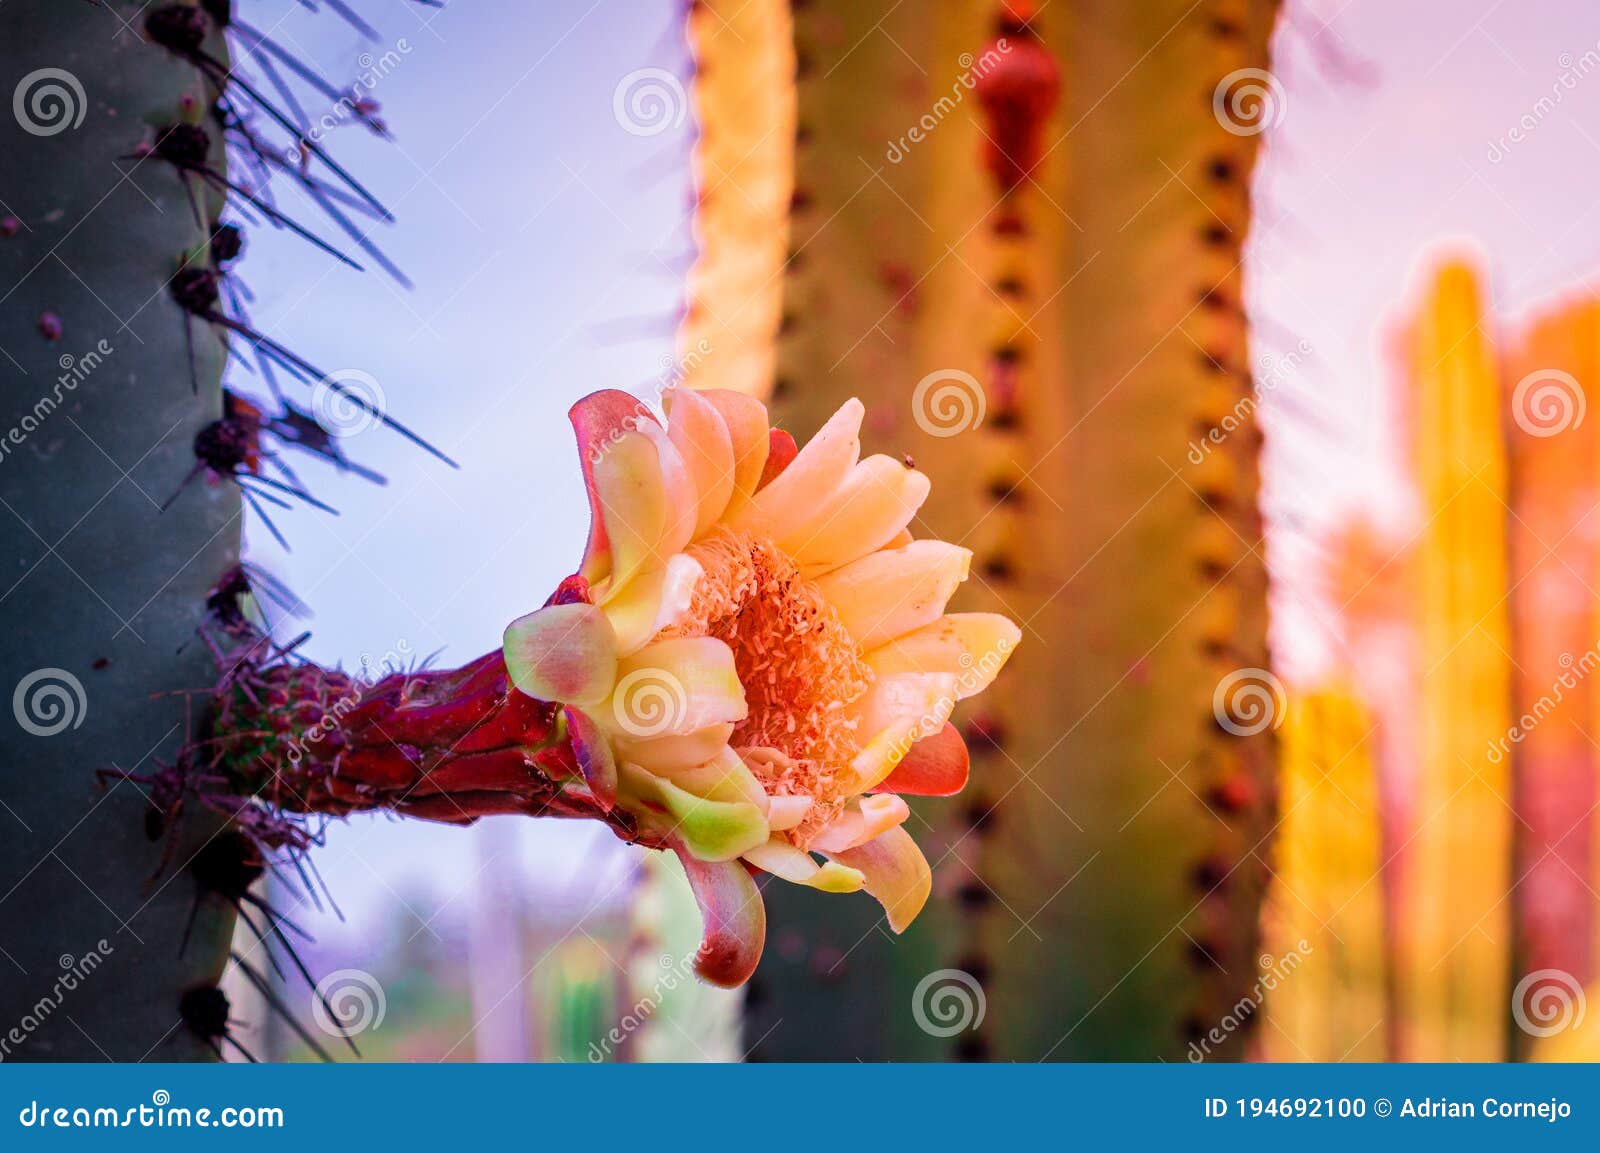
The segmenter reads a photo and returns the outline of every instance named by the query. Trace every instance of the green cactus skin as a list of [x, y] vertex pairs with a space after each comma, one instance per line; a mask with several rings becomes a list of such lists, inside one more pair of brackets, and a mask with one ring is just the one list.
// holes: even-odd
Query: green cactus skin
[[[1244, 1056], [1252, 1023], [1207, 1039], [1256, 981], [1258, 925], [1275, 800], [1272, 730], [1240, 737], [1216, 725], [1213, 691], [1234, 670], [1266, 667], [1266, 577], [1256, 501], [1260, 436], [1246, 404], [1241, 425], [1192, 465], [1188, 449], [1251, 393], [1240, 271], [1257, 137], [1228, 132], [1213, 114], [1212, 93], [1226, 74], [1264, 66], [1276, 5], [1265, 0], [1202, 3], [1057, 0], [1030, 22], [1060, 70], [1060, 100], [1043, 132], [1040, 168], [1007, 196], [982, 164], [988, 124], [971, 90], [892, 165], [885, 149], [934, 108], [995, 33], [996, 4], [954, 2], [906, 7], [819, 0], [795, 11], [800, 70], [794, 247], [775, 401], [798, 435], [852, 394], [868, 402], [870, 451], [906, 451], [936, 482], [916, 530], [973, 548], [973, 576], [952, 607], [1003, 611], [1025, 623], [1023, 642], [978, 712], [958, 714], [973, 752], [973, 782], [962, 799], [919, 805], [910, 827], [935, 865], [934, 901], [905, 938], [778, 885], [766, 888], [773, 919], [794, 941], [775, 940], [750, 992], [746, 1036], [756, 1058], [1186, 1059], [1194, 1041], [1209, 1060]], [[913, 389], [929, 372], [963, 370], [984, 384], [984, 423], [952, 436], [932, 436], [913, 418]], [[966, 971], [984, 990], [982, 1023], [944, 1037], [919, 1027], [912, 1005], [919, 981], [946, 967]]]
[[[0, 688], [9, 696], [24, 677], [44, 667], [65, 670], [84, 686], [81, 723], [51, 736], [33, 736], [9, 716], [0, 728], [1, 928], [7, 975], [0, 983], [0, 1018], [9, 1026], [32, 1014], [39, 1022], [6, 1059], [205, 1060], [211, 1051], [181, 1023], [178, 1006], [185, 988], [216, 981], [226, 961], [234, 914], [217, 902], [202, 903], [184, 952], [178, 950], [196, 890], [182, 867], [218, 826], [215, 819], [190, 811], [171, 845], [170, 868], [154, 879], [166, 848], [133, 782], [95, 792], [95, 770], [114, 767], [144, 772], [176, 756], [190, 718], [183, 692], [206, 689], [216, 675], [211, 658], [196, 638], [208, 587], [236, 557], [239, 503], [232, 487], [190, 485], [164, 515], [156, 507], [177, 489], [193, 464], [194, 432], [220, 415], [223, 348], [201, 325], [195, 330], [193, 388], [182, 314], [165, 289], [185, 251], [203, 249], [207, 236], [170, 165], [123, 160], [147, 138], [149, 124], [180, 119], [185, 96], [203, 110], [209, 98], [198, 72], [137, 34], [143, 5], [133, 1], [14, 0], [0, 8], [0, 81], [8, 94], [35, 69], [64, 68], [81, 83], [87, 100], [81, 125], [47, 136], [31, 135], [11, 113], [0, 118], [4, 213], [20, 221], [20, 231], [0, 242], [0, 377], [4, 383], [0, 423], [16, 430], [56, 388], [63, 355], [86, 360], [103, 338], [112, 349], [0, 461], [9, 572], [0, 604], [7, 640], [0, 661]], [[36, 1011], [71, 958], [86, 958], [103, 939], [110, 953], [45, 1015]], [[59, 317], [59, 340], [41, 336], [40, 315]]]

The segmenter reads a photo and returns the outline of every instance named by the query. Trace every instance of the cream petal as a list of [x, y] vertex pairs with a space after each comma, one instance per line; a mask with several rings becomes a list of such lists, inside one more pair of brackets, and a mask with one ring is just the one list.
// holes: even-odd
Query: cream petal
[[970, 550], [936, 540], [919, 540], [897, 549], [876, 552], [816, 580], [819, 590], [838, 612], [842, 623], [861, 648], [871, 650], [937, 619], [958, 585], [967, 577], [971, 556]]
[[814, 514], [820, 502], [826, 500], [844, 481], [858, 460], [860, 448], [859, 434], [865, 408], [853, 398], [844, 404], [799, 452], [794, 461], [757, 493], [752, 502], [727, 517], [733, 527], [775, 539], [785, 537]]
[[577, 441], [591, 516], [590, 532], [581, 569], [582, 574], [592, 583], [598, 583], [611, 572], [612, 561], [601, 504], [595, 483], [594, 466], [625, 433], [658, 421], [652, 412], [636, 396], [616, 390], [601, 390], [581, 398], [570, 408], [569, 415]]
[[625, 656], [637, 650], [663, 629], [676, 622], [689, 607], [696, 586], [703, 575], [700, 563], [686, 553], [673, 554], [664, 567], [643, 572], [619, 588], [607, 584], [602, 606], [616, 633], [618, 653]]
[[729, 434], [734, 465], [734, 486], [725, 514], [729, 514], [749, 501], [759, 486], [769, 449], [769, 426], [767, 410], [760, 401], [751, 396], [729, 390], [713, 389], [700, 391], [699, 395], [715, 408], [721, 416]]
[[720, 640], [708, 637], [681, 637], [653, 642], [618, 663], [616, 684], [608, 702], [595, 710], [600, 721], [628, 737], [639, 739], [692, 733], [707, 726], [743, 720], [748, 712], [731, 650]]
[[692, 768], [713, 760], [726, 745], [736, 725], [726, 722], [707, 726], [691, 733], [634, 739], [620, 733], [614, 733], [613, 742], [620, 758], [636, 763], [650, 772], [669, 775], [674, 770]]
[[765, 815], [768, 811], [769, 799], [759, 782], [734, 751], [724, 746], [715, 757], [701, 765], [667, 771], [656, 774], [687, 792], [705, 799], [727, 803], [742, 802], [754, 805]]
[[734, 859], [768, 840], [770, 832], [761, 809], [746, 799], [720, 800], [699, 796], [671, 781], [654, 775], [636, 765], [624, 763], [619, 772], [619, 796], [648, 803], [656, 808], [646, 811], [646, 823], [654, 823], [664, 835], [680, 839], [698, 860], [715, 862]]
[[957, 701], [957, 677], [947, 673], [899, 673], [876, 677], [867, 692], [851, 706], [851, 713], [857, 720], [856, 732], [873, 735], [898, 727], [909, 720], [925, 735], [936, 733], [948, 719]]
[[546, 606], [513, 622], [504, 630], [503, 653], [512, 683], [523, 693], [541, 700], [584, 705], [605, 700], [615, 682], [618, 661], [617, 638], [604, 612], [586, 602]]
[[775, 831], [784, 831], [797, 827], [814, 806], [814, 798], [804, 795], [777, 795], [769, 797], [768, 817], [770, 827]]
[[851, 762], [850, 769], [853, 792], [862, 793], [869, 791], [886, 778], [907, 755], [917, 742], [930, 734], [923, 731], [915, 719], [904, 719], [877, 733], [858, 752]]
[[911, 813], [908, 805], [900, 796], [874, 795], [860, 798], [854, 807], [845, 811], [812, 839], [810, 847], [818, 851], [839, 852], [857, 847], [904, 823]]
[[591, 466], [594, 490], [601, 512], [611, 564], [604, 595], [615, 595], [638, 573], [665, 566], [669, 557], [687, 546], [693, 531], [695, 506], [694, 491], [683, 462], [659, 425], [642, 423], [603, 447]]
[[668, 391], [664, 404], [668, 419], [668, 434], [684, 464], [696, 490], [697, 502], [694, 536], [701, 535], [722, 516], [734, 491], [735, 477], [735, 457], [728, 427], [716, 408], [693, 389], [679, 386]]
[[774, 836], [766, 843], [746, 852], [742, 859], [786, 881], [809, 886], [826, 892], [847, 893], [859, 891], [865, 883], [865, 876], [858, 870], [830, 861], [821, 865], [808, 853], [800, 850], [783, 838]]
[[877, 454], [858, 463], [831, 499], [827, 500], [805, 526], [777, 543], [798, 563], [806, 577], [827, 573], [884, 547], [903, 530], [927, 498], [931, 484], [926, 476], [891, 457]]
[[957, 680], [957, 699], [965, 699], [983, 691], [991, 684], [1021, 638], [1020, 628], [1003, 616], [991, 613], [964, 613], [945, 615], [866, 654], [865, 659], [876, 675], [887, 676], [910, 673], [954, 673]]
[[884, 906], [891, 928], [896, 932], [903, 932], [919, 913], [931, 891], [931, 871], [920, 849], [903, 828], [895, 827], [864, 845], [828, 855], [843, 864], [861, 871], [865, 875], [865, 889]]

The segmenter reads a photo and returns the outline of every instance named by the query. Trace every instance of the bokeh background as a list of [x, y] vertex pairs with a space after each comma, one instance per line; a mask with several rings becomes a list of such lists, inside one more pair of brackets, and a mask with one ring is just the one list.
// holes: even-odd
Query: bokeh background
[[[690, 115], [647, 137], [625, 130], [613, 108], [618, 82], [642, 67], [689, 77], [679, 4], [654, 0], [435, 9], [398, 0], [370, 6], [381, 43], [279, 0], [242, 0], [238, 11], [340, 81], [392, 50], [396, 62], [371, 91], [397, 141], [384, 144], [354, 125], [336, 129], [326, 142], [400, 217], [378, 240], [416, 287], [341, 269], [287, 235], [252, 230], [247, 274], [256, 322], [321, 365], [370, 373], [389, 409], [463, 463], [453, 472], [378, 429], [345, 440], [349, 456], [389, 477], [380, 488], [306, 464], [301, 472], [340, 513], [274, 513], [293, 552], [250, 523], [249, 557], [290, 585], [311, 609], [309, 654], [350, 666], [397, 650], [455, 665], [497, 645], [504, 622], [538, 605], [579, 555], [587, 519], [564, 410], [576, 397], [602, 386], [650, 392], [670, 369], [684, 275], [693, 256]], [[1534, 7], [1491, 0], [1292, 2], [1276, 37], [1275, 66], [1284, 102], [1258, 171], [1247, 283], [1267, 436], [1265, 495], [1273, 585], [1273, 660], [1291, 686], [1349, 673], [1352, 656], [1327, 574], [1329, 545], [1356, 518], [1401, 542], [1419, 521], [1399, 335], [1413, 319], [1432, 270], [1447, 256], [1464, 256], [1481, 275], [1491, 309], [1510, 326], [1560, 297], [1590, 295], [1600, 264], [1600, 16], [1583, 0], [1549, 0]], [[364, 817], [334, 827], [314, 860], [344, 916], [296, 912], [318, 938], [307, 950], [314, 971], [361, 970], [384, 1015], [360, 1040], [378, 1058], [584, 1060], [631, 1008], [622, 973], [640, 960], [628, 909], [648, 889], [664, 924], [693, 942], [693, 911], [602, 828], [493, 818], [469, 831]], [[738, 1057], [731, 995], [697, 992], [703, 1026], [652, 1031], [652, 1055], [690, 1060]], [[257, 1045], [279, 1057], [306, 1054], [261, 1012]]]

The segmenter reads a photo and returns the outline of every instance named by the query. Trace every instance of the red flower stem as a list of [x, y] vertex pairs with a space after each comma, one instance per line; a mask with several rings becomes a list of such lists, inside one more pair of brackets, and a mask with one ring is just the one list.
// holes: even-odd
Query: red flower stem
[[255, 797], [283, 812], [338, 815], [380, 809], [429, 820], [466, 825], [485, 815], [510, 813], [602, 819], [627, 841], [640, 839], [628, 815], [603, 804], [588, 787], [574, 757], [557, 704], [533, 699], [512, 687], [501, 652], [496, 650], [458, 669], [396, 672], [372, 683], [346, 672], [306, 663], [242, 664], [219, 691], [210, 741], [216, 766], [236, 793]]

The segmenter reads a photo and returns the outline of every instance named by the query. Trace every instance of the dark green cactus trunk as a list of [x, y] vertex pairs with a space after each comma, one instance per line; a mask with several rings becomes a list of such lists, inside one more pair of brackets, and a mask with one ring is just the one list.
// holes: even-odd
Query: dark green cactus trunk
[[187, 252], [203, 250], [208, 236], [172, 166], [129, 159], [157, 123], [194, 118], [211, 100], [199, 73], [139, 35], [146, 6], [132, 1], [13, 0], [0, 8], [0, 86], [63, 84], [66, 107], [0, 118], [0, 214], [9, 218], [0, 245], [2, 423], [10, 430], [0, 466], [9, 571], [0, 594], [5, 633], [0, 686], [8, 696], [45, 669], [16, 699], [0, 745], [0, 946], [0, 1020], [25, 1034], [4, 1056], [14, 1059], [194, 1060], [210, 1052], [182, 1025], [178, 1002], [187, 988], [216, 981], [226, 961], [234, 914], [218, 903], [203, 903], [183, 954], [178, 949], [196, 892], [183, 867], [218, 822], [191, 810], [171, 844], [171, 867], [154, 879], [167, 844], [135, 782], [96, 791], [97, 769], [147, 771], [174, 758], [192, 720], [183, 692], [208, 689], [217, 672], [197, 634], [208, 588], [237, 556], [239, 501], [232, 487], [190, 485], [165, 513], [159, 510], [195, 464], [190, 442], [199, 428], [220, 416], [223, 349], [205, 326], [195, 325], [191, 366], [183, 315], [166, 288]]
[[[1239, 69], [1265, 67], [1272, 2], [1057, 2], [1007, 31], [998, 4], [868, 5], [820, 0], [795, 11], [800, 59], [795, 246], [776, 400], [801, 434], [850, 394], [868, 401], [872, 450], [909, 452], [928, 473], [967, 481], [939, 486], [915, 529], [972, 547], [974, 576], [953, 608], [1000, 610], [1024, 622], [1024, 641], [979, 711], [959, 714], [974, 755], [974, 782], [963, 799], [921, 806], [912, 826], [935, 865], [935, 898], [912, 931], [897, 941], [800, 893], [768, 891], [775, 920], [818, 946], [771, 949], [752, 993], [747, 1035], [764, 1059], [934, 1056], [1009, 1059], [1183, 1059], [1196, 1041], [1206, 1057], [1242, 1056], [1250, 1029], [1222, 1026], [1257, 980], [1258, 921], [1275, 796], [1271, 728], [1241, 736], [1216, 723], [1213, 693], [1232, 672], [1266, 668], [1266, 581], [1256, 500], [1258, 450], [1240, 273], [1257, 136], [1228, 131], [1212, 106], [1219, 81]], [[964, 984], [973, 1009], [940, 1019], [937, 989]], [[1189, 447], [1233, 414], [1238, 424], [1193, 463]], [[1034, 143], [1014, 110], [1047, 108]], [[1004, 35], [1011, 49], [985, 66], [985, 50]], [[930, 402], [947, 385], [953, 404], [941, 414]], [[1049, 60], [1060, 98], [1048, 112]], [[901, 139], [931, 114], [921, 141]]]

